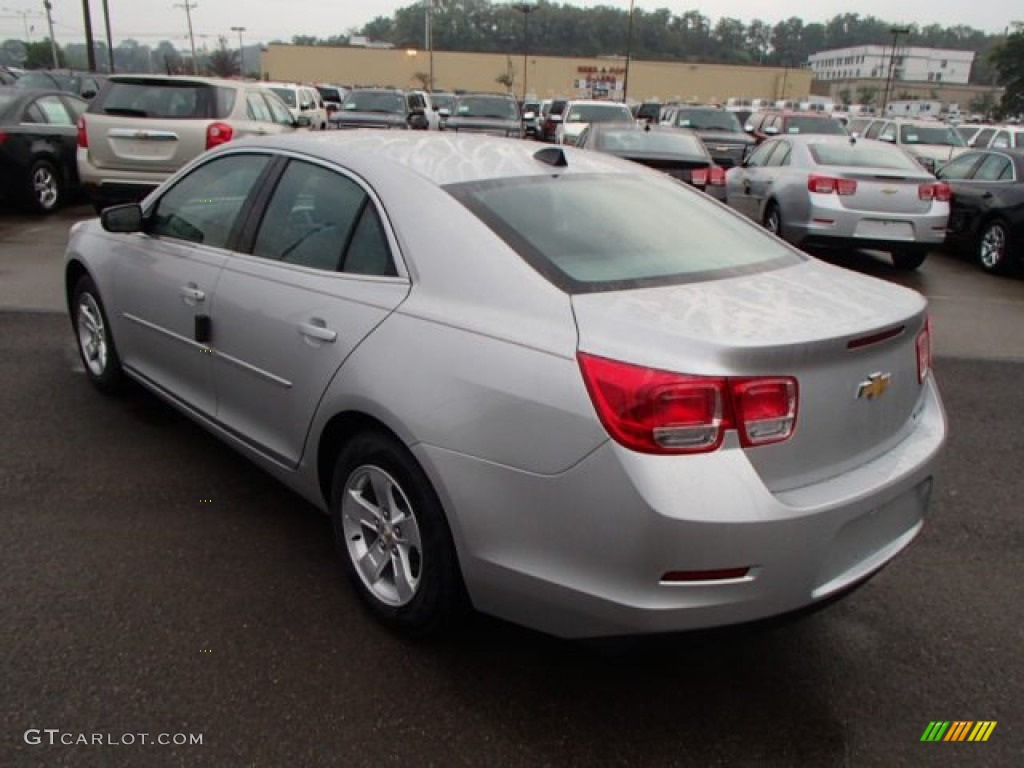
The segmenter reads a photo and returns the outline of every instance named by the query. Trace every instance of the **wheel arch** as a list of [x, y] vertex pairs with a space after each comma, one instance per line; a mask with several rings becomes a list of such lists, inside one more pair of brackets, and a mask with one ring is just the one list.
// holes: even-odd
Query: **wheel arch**
[[65, 279], [64, 283], [66, 304], [70, 313], [72, 310], [72, 301], [75, 288], [80, 279], [84, 276], [89, 276], [95, 284], [95, 279], [82, 262], [77, 259], [70, 259], [65, 267]]
[[386, 435], [403, 445], [407, 443], [381, 420], [363, 411], [347, 410], [336, 414], [330, 418], [321, 431], [317, 447], [316, 465], [318, 486], [326, 508], [330, 507], [333, 478], [334, 463], [346, 442], [359, 433], [366, 431], [375, 431]]

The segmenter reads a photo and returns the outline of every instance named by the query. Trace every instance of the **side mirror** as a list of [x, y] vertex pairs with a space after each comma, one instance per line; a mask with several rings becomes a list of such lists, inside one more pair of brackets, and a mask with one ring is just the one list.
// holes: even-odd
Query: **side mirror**
[[304, 111], [312, 110], [315, 106], [311, 103], [308, 102], [306, 103], [301, 104], [300, 108], [303, 112]]
[[104, 230], [114, 233], [133, 233], [142, 232], [144, 221], [141, 207], [137, 202], [113, 206], [105, 209], [100, 214], [101, 224]]
[[451, 113], [449, 108], [445, 107], [442, 107], [437, 110], [440, 117], [445, 118], [450, 117]]
[[752, 123], [746, 123], [744, 126], [744, 131], [748, 133], [753, 133], [754, 127]]

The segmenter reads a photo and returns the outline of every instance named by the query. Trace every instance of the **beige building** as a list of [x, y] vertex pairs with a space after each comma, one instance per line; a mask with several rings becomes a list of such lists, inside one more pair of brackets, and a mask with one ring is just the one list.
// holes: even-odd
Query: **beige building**
[[[660, 100], [693, 100], [705, 102], [724, 102], [729, 97], [799, 100], [811, 92], [810, 70], [672, 62], [631, 61], [626, 80], [625, 59], [527, 56], [526, 91], [529, 98], [572, 97], [621, 99], [625, 85], [629, 101]], [[261, 53], [261, 76], [266, 80], [386, 86], [400, 88], [424, 88], [432, 70], [434, 90], [501, 91], [507, 88], [499, 81], [511, 82], [513, 93], [522, 98], [524, 57], [520, 54], [494, 54], [394, 49], [386, 50], [351, 47], [314, 47], [273, 44]]]

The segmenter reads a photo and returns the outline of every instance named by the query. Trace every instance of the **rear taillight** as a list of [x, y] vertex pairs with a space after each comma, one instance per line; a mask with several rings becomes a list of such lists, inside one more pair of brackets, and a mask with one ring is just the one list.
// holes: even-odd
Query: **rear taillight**
[[8, 138], [8, 134], [6, 132], [0, 131], [0, 145], [4, 144]]
[[857, 189], [857, 181], [850, 179], [843, 179], [815, 174], [811, 174], [808, 178], [807, 186], [808, 190], [814, 193], [825, 194], [830, 194], [835, 193], [841, 196], [847, 196], [855, 194]]
[[709, 175], [708, 169], [704, 168], [700, 168], [691, 170], [691, 183], [696, 186], [706, 186]]
[[85, 116], [80, 116], [77, 121], [77, 146], [80, 148], [88, 148], [89, 144]]
[[215, 122], [208, 126], [206, 134], [206, 149], [211, 149], [231, 141], [233, 136], [233, 130], [231, 126], [225, 123]]
[[931, 331], [930, 317], [926, 317], [924, 326], [916, 338], [916, 350], [918, 375], [919, 383], [923, 384], [928, 376], [931, 369], [932, 352]]
[[723, 168], [716, 166], [712, 166], [709, 171], [709, 184], [712, 186], [725, 186], [726, 176], [725, 171]]
[[928, 183], [919, 185], [918, 190], [920, 199], [925, 201], [948, 202], [951, 200], [951, 188], [946, 182], [938, 182], [936, 183]]
[[579, 353], [579, 362], [585, 383], [599, 418], [613, 439], [626, 447], [643, 453], [674, 454], [702, 453], [718, 450], [728, 429], [737, 429], [742, 446], [750, 447], [787, 440], [795, 430], [798, 396], [796, 380], [788, 377], [739, 378], [692, 376], [643, 367]]

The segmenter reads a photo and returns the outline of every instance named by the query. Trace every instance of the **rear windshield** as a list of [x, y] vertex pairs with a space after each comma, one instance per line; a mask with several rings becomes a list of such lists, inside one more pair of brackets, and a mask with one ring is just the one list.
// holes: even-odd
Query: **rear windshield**
[[861, 142], [854, 145], [836, 142], [809, 144], [808, 148], [813, 158], [819, 165], [832, 166], [897, 169], [920, 173], [922, 169], [919, 163], [911, 158], [903, 151], [887, 144], [871, 142]]
[[633, 120], [633, 115], [625, 105], [614, 104], [577, 104], [572, 106], [564, 121], [568, 123], [581, 122], [589, 123], [600, 122], [618, 122], [623, 121], [628, 122]]
[[293, 89], [276, 87], [271, 87], [270, 90], [274, 92], [279, 97], [290, 107], [294, 108], [297, 106], [296, 93]]
[[467, 117], [493, 118], [507, 120], [518, 120], [519, 116], [516, 103], [510, 99], [499, 97], [475, 96], [459, 97], [456, 102], [453, 116]]
[[224, 119], [233, 111], [236, 97], [236, 90], [202, 83], [188, 83], [158, 80], [125, 82], [111, 81], [90, 106], [89, 112], [145, 118], [176, 119]]
[[596, 137], [596, 148], [609, 152], [670, 154], [705, 157], [703, 145], [698, 137], [681, 131], [648, 131], [626, 128], [599, 131]]
[[958, 132], [950, 127], [941, 125], [929, 126], [903, 125], [900, 130], [902, 144], [919, 144], [949, 146], [965, 146], [965, 142]]
[[767, 270], [802, 260], [798, 254], [682, 184], [656, 175], [583, 175], [516, 178], [451, 185], [446, 189], [552, 283], [570, 293], [584, 293], [708, 280]]
[[791, 116], [785, 120], [784, 133], [793, 134], [815, 134], [838, 135], [846, 135], [846, 131], [838, 121], [831, 118], [823, 118], [811, 116]]
[[406, 108], [403, 96], [397, 93], [391, 92], [364, 91], [358, 92], [350, 91], [346, 96], [342, 106], [343, 111], [354, 111], [384, 113], [395, 113], [404, 114]]
[[732, 113], [707, 110], [684, 110], [677, 112], [676, 124], [681, 127], [686, 127], [696, 130], [718, 130], [737, 133], [742, 132], [742, 128], [738, 120]]

